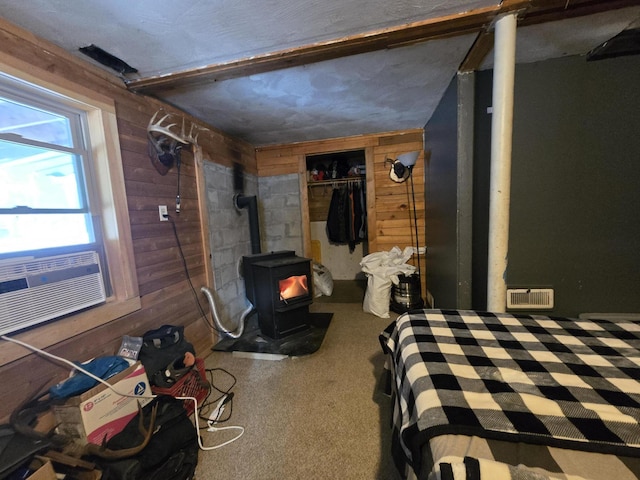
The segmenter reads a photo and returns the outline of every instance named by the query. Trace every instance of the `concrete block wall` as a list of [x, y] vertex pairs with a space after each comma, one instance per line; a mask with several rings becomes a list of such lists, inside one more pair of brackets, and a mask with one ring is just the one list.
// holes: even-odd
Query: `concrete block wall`
[[[204, 168], [208, 210], [209, 238], [212, 254], [211, 262], [214, 275], [214, 297], [219, 315], [226, 326], [231, 327], [238, 322], [241, 314], [248, 306], [243, 279], [239, 271], [240, 261], [244, 255], [251, 255], [251, 248], [248, 211], [244, 209], [239, 211], [234, 206], [233, 197], [235, 193], [233, 189], [233, 169], [209, 162], [204, 162]], [[258, 195], [258, 185], [256, 176], [245, 175], [244, 195]]]
[[301, 257], [303, 250], [301, 205], [298, 173], [276, 176], [262, 177], [258, 179], [258, 203], [261, 227], [262, 245], [263, 252], [282, 250], [293, 250]]

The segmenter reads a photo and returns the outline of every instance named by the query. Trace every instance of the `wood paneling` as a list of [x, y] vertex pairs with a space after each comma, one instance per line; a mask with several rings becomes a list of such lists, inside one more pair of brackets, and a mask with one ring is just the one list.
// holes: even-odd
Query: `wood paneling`
[[[249, 173], [257, 173], [254, 149], [248, 144], [235, 140], [156, 100], [129, 92], [119, 79], [48, 44], [19, 29], [0, 20], [0, 62], [10, 59], [27, 64], [31, 75], [54, 76], [64, 80], [70, 90], [89, 89], [113, 100], [115, 105], [131, 233], [141, 306], [140, 310], [51, 346], [47, 351], [74, 361], [83, 361], [96, 356], [115, 354], [124, 335], [138, 335], [164, 324], [184, 325], [188, 340], [194, 344], [198, 355], [205, 356], [215, 340], [212, 330], [201, 314], [201, 309], [208, 313], [208, 304], [201, 294], [194, 294], [189, 279], [196, 288], [206, 283], [210, 274], [209, 255], [206, 243], [208, 237], [202, 230], [201, 200], [198, 196], [198, 172], [193, 153], [183, 151], [180, 178], [181, 214], [175, 214], [175, 202], [178, 186], [178, 176], [175, 168], [162, 177], [152, 166], [147, 153], [146, 126], [152, 115], [160, 109], [175, 113], [200, 126], [199, 142], [202, 157], [226, 166], [241, 163]], [[12, 409], [38, 386], [57, 382], [68, 376], [68, 367], [51, 362], [38, 355], [30, 354], [0, 367], [0, 379], [5, 387], [0, 390], [0, 421], [5, 420]], [[157, 205], [167, 205], [175, 227], [175, 233], [171, 222], [159, 222]]]
[[[395, 159], [400, 154], [412, 151], [423, 151], [423, 130], [411, 130], [341, 138], [318, 141], [258, 148], [256, 152], [257, 169], [259, 176], [267, 176], [299, 172], [303, 192], [302, 199], [303, 218], [312, 220], [325, 219], [331, 194], [331, 185], [325, 190], [323, 186], [314, 185], [307, 188], [305, 169], [305, 155], [338, 152], [365, 148], [367, 171], [366, 181], [367, 191], [368, 240], [370, 252], [387, 251], [396, 246], [403, 248], [415, 245], [415, 227], [413, 223], [413, 201], [409, 181], [399, 184], [392, 181], [389, 176], [390, 165], [385, 159]], [[413, 171], [416, 213], [418, 220], [418, 233], [420, 245], [425, 245], [424, 156], [422, 152]], [[312, 257], [309, 229], [303, 228], [305, 256]], [[420, 259], [422, 278], [426, 280], [426, 266], [423, 255]], [[426, 292], [426, 283], [423, 279], [423, 296]]]

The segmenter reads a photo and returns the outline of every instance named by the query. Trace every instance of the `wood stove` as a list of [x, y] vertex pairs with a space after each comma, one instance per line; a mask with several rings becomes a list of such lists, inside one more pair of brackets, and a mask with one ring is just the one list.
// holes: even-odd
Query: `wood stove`
[[263, 254], [256, 254], [243, 257], [243, 271], [245, 278], [245, 285], [248, 299], [252, 302], [258, 312], [258, 322], [262, 333], [270, 338], [278, 339], [308, 329], [309, 306], [313, 301], [313, 281], [311, 271], [311, 259], [296, 256], [294, 251], [280, 251]]

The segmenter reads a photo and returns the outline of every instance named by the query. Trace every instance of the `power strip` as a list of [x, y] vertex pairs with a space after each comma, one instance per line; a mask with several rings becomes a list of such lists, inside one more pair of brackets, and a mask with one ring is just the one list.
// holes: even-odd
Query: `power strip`
[[233, 392], [225, 394], [219, 401], [214, 409], [211, 413], [208, 420], [208, 425], [216, 424], [221, 417], [225, 409], [226, 404], [233, 399], [234, 394]]

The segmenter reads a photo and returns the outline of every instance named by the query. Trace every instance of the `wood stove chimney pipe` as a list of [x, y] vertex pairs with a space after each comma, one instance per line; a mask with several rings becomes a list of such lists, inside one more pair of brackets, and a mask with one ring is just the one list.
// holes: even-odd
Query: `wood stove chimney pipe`
[[236, 194], [234, 197], [234, 204], [237, 210], [239, 211], [244, 208], [248, 208], [249, 216], [249, 222], [251, 245], [251, 250], [252, 254], [256, 254], [261, 253], [260, 236], [259, 223], [258, 219], [257, 196], [246, 196], [242, 194]]

